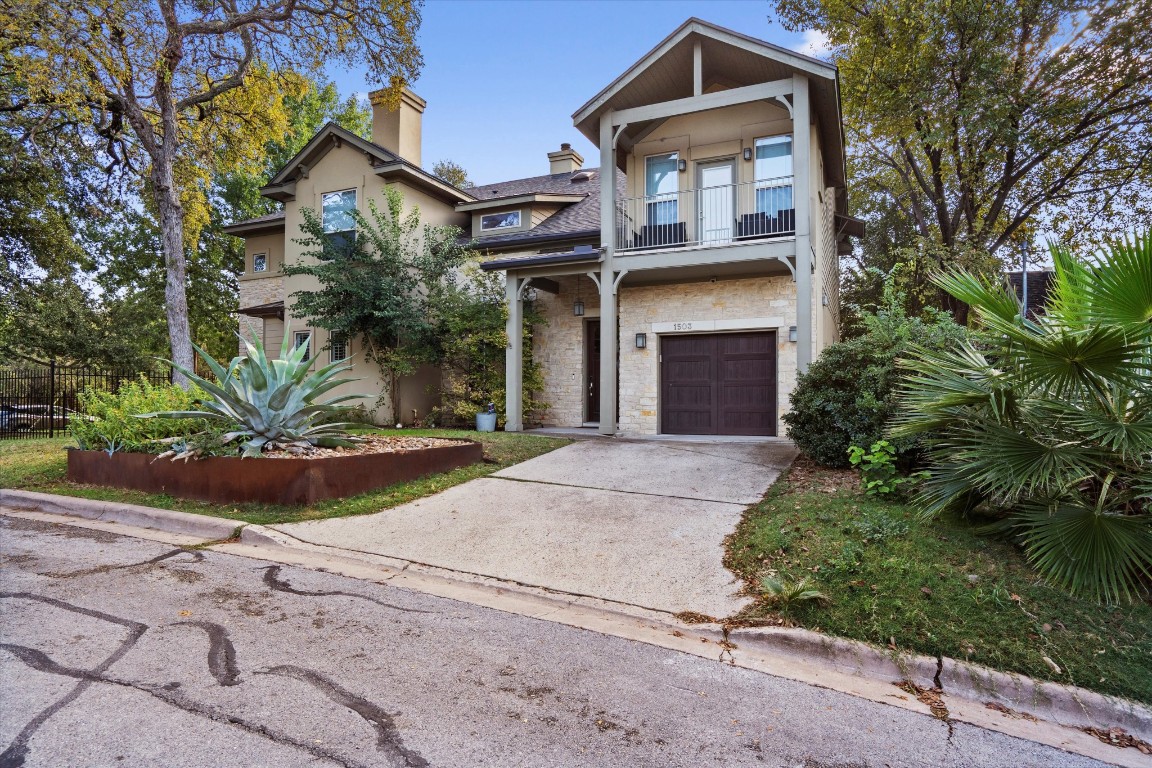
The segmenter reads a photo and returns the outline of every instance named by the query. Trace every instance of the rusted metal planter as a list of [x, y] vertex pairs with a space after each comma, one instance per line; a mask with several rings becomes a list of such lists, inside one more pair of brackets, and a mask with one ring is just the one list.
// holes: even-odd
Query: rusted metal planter
[[116, 487], [221, 503], [255, 502], [285, 505], [303, 505], [326, 499], [347, 497], [468, 465], [482, 460], [482, 444], [470, 441], [463, 441], [459, 444], [403, 452], [367, 454], [309, 459], [243, 459], [236, 457], [213, 457], [186, 462], [158, 459], [153, 454], [115, 453], [110, 456], [104, 451], [69, 450], [67, 476], [74, 483]]

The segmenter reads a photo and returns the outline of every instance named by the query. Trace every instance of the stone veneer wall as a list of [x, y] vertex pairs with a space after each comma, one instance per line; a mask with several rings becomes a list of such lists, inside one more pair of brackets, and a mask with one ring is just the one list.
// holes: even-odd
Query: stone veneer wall
[[599, 318], [599, 296], [595, 284], [586, 276], [579, 276], [579, 295], [585, 306], [585, 315], [577, 318], [573, 313], [573, 305], [577, 295], [577, 279], [574, 275], [554, 278], [561, 287], [557, 296], [539, 290], [536, 307], [549, 321], [532, 329], [532, 349], [534, 358], [540, 363], [544, 380], [544, 389], [540, 396], [549, 405], [538, 417], [542, 425], [572, 427], [581, 425], [584, 421], [585, 391], [584, 353], [585, 320]]
[[[284, 278], [278, 275], [255, 279], [239, 279], [239, 308], [245, 308], [285, 300], [284, 291]], [[259, 336], [262, 344], [268, 341], [262, 337], [264, 324], [262, 319], [239, 315], [239, 332], [248, 337]], [[243, 343], [237, 340], [239, 351], [243, 353]]]
[[[796, 382], [796, 344], [788, 342], [788, 327], [796, 324], [796, 300], [795, 285], [789, 276], [641, 287], [621, 287], [618, 298], [620, 326], [620, 359], [619, 428], [622, 433], [658, 434], [659, 340], [653, 327], [654, 323], [705, 321], [725, 321], [740, 326], [739, 321], [760, 318], [780, 318], [780, 327], [770, 328], [777, 331], [777, 435], [784, 436], [785, 428], [780, 416], [788, 409], [790, 393]], [[648, 334], [647, 349], [635, 349], [635, 333]]]

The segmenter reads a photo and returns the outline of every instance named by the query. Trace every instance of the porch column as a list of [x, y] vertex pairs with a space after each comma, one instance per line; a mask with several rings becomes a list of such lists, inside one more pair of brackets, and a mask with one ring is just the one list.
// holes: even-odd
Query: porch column
[[793, 186], [795, 221], [797, 316], [797, 373], [805, 372], [812, 360], [812, 275], [811, 214], [812, 164], [811, 159], [809, 86], [807, 78], [801, 75], [793, 75], [793, 121], [794, 181]]
[[508, 345], [506, 352], [506, 415], [505, 432], [518, 432], [523, 430], [523, 399], [522, 395], [523, 381], [523, 307], [519, 295], [520, 279], [508, 272], [506, 278], [506, 300], [508, 311], [506, 330]]
[[600, 330], [601, 336], [600, 355], [600, 418], [598, 431], [605, 435], [615, 435], [617, 423], [617, 392], [618, 333], [613, 261], [616, 235], [616, 166], [613, 136], [613, 112], [609, 111], [600, 119], [600, 175], [601, 185], [600, 224], [603, 256], [600, 274]]

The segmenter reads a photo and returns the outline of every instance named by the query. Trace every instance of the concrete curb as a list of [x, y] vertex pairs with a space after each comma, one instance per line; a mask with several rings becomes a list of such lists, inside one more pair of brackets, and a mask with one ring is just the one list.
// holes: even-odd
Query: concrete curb
[[71, 516], [106, 522], [112, 522], [199, 537], [208, 542], [232, 538], [237, 529], [245, 523], [207, 516], [122, 503], [7, 489], [0, 489], [0, 507]]
[[895, 683], [909, 681], [922, 688], [935, 688], [937, 676], [946, 702], [950, 696], [979, 704], [993, 703], [1060, 725], [1075, 728], [1093, 727], [1102, 728], [1119, 727], [1144, 740], [1152, 740], [1152, 709], [1137, 703], [1076, 687], [1006, 673], [945, 657], [940, 660], [922, 655], [890, 653], [862, 642], [829, 636], [799, 628], [758, 628], [731, 630], [728, 640], [738, 646], [808, 660], [818, 659], [824, 664], [851, 675]]
[[[726, 637], [718, 625], [694, 625], [690, 631], [722, 643], [727, 639], [736, 658], [743, 652], [770, 654], [809, 664], [815, 661], [835, 672], [864, 680], [896, 683], [907, 680], [923, 688], [933, 688], [938, 677], [945, 699], [960, 699], [978, 706], [991, 702], [1051, 723], [1078, 729], [1089, 726], [1101, 728], [1119, 727], [1142, 740], [1152, 741], [1152, 707], [1067, 685], [1041, 681], [947, 658], [937, 659], [919, 655], [891, 653], [862, 642], [834, 637], [799, 628], [749, 628], [732, 630]], [[230, 539], [240, 526], [240, 545], [266, 551], [301, 552], [319, 549], [271, 528], [198, 515], [139, 506], [0, 488], [0, 507], [65, 515], [200, 536], [207, 540]], [[572, 599], [559, 594], [549, 597], [515, 585], [502, 584], [497, 592], [523, 595], [533, 602], [552, 601], [568, 606]], [[685, 628], [671, 617], [662, 620], [652, 616], [644, 621]], [[398, 573], [406, 568], [397, 560], [394, 565], [379, 564]], [[605, 610], [586, 605], [585, 609], [592, 612]], [[350, 563], [363, 558], [350, 557]]]

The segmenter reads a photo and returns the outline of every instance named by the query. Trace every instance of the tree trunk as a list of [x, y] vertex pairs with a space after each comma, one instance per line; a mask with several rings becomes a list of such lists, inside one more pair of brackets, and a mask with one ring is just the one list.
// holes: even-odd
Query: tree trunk
[[[186, 289], [186, 262], [183, 239], [183, 209], [174, 180], [173, 169], [176, 153], [175, 130], [162, 136], [160, 156], [154, 159], [152, 173], [153, 193], [159, 215], [166, 275], [165, 302], [172, 361], [189, 370], [194, 370], [194, 356], [192, 347]], [[174, 369], [172, 375], [173, 383], [185, 388], [189, 387], [189, 379]]]

